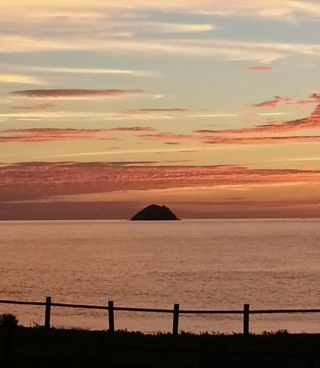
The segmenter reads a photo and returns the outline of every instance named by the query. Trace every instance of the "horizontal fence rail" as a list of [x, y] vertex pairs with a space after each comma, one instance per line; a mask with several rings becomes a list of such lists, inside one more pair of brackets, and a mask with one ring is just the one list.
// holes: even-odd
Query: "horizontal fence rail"
[[108, 332], [115, 332], [114, 315], [114, 311], [140, 312], [149, 313], [159, 313], [172, 314], [173, 316], [172, 335], [178, 335], [179, 323], [179, 315], [188, 315], [192, 314], [197, 315], [201, 314], [206, 315], [243, 315], [243, 334], [247, 336], [250, 332], [249, 327], [249, 319], [250, 315], [265, 314], [293, 314], [320, 313], [320, 309], [272, 309], [250, 310], [250, 305], [245, 303], [242, 310], [198, 310], [180, 309], [179, 304], [174, 304], [174, 309], [143, 308], [127, 307], [115, 307], [113, 301], [109, 301], [107, 306], [95, 305], [60, 303], [52, 302], [51, 297], [46, 297], [45, 302], [16, 301], [8, 300], [0, 300], [0, 304], [8, 304], [34, 306], [41, 306], [45, 307], [45, 316], [44, 327], [48, 329], [50, 328], [51, 312], [52, 307], [99, 310], [104, 310], [108, 311], [109, 328]]

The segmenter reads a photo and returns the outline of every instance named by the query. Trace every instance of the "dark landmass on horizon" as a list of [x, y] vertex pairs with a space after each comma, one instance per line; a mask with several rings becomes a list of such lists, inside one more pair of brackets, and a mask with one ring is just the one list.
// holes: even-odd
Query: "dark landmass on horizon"
[[167, 207], [163, 205], [163, 206], [153, 204], [146, 207], [140, 211], [131, 218], [131, 221], [172, 221], [179, 220], [173, 212]]

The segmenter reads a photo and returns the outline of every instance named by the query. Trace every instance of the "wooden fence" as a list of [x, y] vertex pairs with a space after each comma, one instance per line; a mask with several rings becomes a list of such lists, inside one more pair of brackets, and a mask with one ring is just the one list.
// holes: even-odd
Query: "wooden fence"
[[198, 314], [207, 315], [243, 315], [243, 334], [247, 336], [250, 332], [249, 327], [250, 315], [265, 314], [291, 314], [320, 313], [320, 309], [291, 309], [289, 310], [285, 309], [263, 310], [250, 310], [250, 305], [245, 303], [242, 310], [188, 310], [180, 309], [179, 304], [175, 304], [173, 309], [136, 308], [128, 307], [115, 307], [113, 301], [109, 301], [107, 306], [101, 306], [77, 304], [57, 303], [52, 302], [51, 297], [46, 297], [46, 302], [40, 302], [18, 301], [4, 300], [0, 300], [0, 304], [30, 305], [35, 306], [45, 306], [45, 316], [44, 327], [49, 329], [51, 325], [50, 321], [51, 317], [51, 311], [52, 307], [87, 309], [102, 310], [107, 310], [108, 312], [109, 327], [108, 331], [112, 333], [115, 331], [114, 315], [114, 311], [140, 312], [151, 313], [164, 313], [173, 315], [172, 326], [172, 335], [178, 335], [179, 325], [179, 316], [182, 315]]

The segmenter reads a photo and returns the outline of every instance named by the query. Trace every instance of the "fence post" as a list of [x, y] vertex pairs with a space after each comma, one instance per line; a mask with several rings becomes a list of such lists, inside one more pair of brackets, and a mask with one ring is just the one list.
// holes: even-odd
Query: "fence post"
[[113, 301], [108, 301], [108, 309], [109, 325], [109, 332], [114, 333], [114, 305]]
[[51, 310], [51, 297], [46, 297], [45, 312], [45, 328], [48, 329], [50, 328], [50, 324]]
[[250, 314], [249, 308], [249, 304], [244, 304], [243, 319], [243, 334], [245, 335], [249, 335], [249, 312]]
[[174, 304], [173, 319], [173, 329], [172, 334], [175, 336], [179, 335], [178, 334], [179, 317], [179, 304]]

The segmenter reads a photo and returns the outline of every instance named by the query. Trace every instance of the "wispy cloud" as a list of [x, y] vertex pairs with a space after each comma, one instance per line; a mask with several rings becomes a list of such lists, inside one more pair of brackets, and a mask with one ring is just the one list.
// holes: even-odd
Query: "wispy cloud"
[[23, 110], [32, 111], [45, 110], [50, 109], [56, 106], [52, 104], [35, 104], [37, 105], [27, 106], [12, 106], [11, 108], [15, 110]]
[[146, 109], [125, 110], [123, 113], [127, 115], [138, 115], [142, 114], [159, 113], [169, 113], [167, 112], [175, 113], [179, 113], [187, 111], [186, 109], [178, 108], [155, 108], [151, 109], [144, 108]]
[[169, 141], [174, 140], [172, 141], [180, 140], [184, 140], [193, 139], [193, 136], [191, 135], [178, 134], [168, 133], [159, 133], [157, 134], [148, 134], [140, 135], [141, 138], [144, 138], [150, 140], [167, 141]]
[[[156, 29], [158, 28], [159, 32], [164, 33], [184, 33], [205, 32], [210, 31], [214, 29], [218, 29], [220, 27], [213, 26], [209, 24], [190, 24], [168, 23], [153, 23], [153, 24]], [[148, 27], [148, 22], [147, 25]]]
[[63, 38], [59, 38], [39, 36], [15, 35], [10, 35], [4, 34], [0, 36], [0, 52], [8, 53], [27, 52], [53, 51], [66, 50], [70, 51], [75, 50], [106, 52], [110, 52], [125, 55], [145, 55], [156, 56], [160, 55], [167, 56], [174, 55], [189, 58], [199, 58], [223, 60], [250, 60], [258, 62], [267, 63], [280, 59], [287, 58], [293, 56], [304, 56], [319, 58], [320, 52], [320, 45], [316, 44], [272, 43], [244, 42], [246, 41], [208, 40], [181, 39], [127, 40], [117, 40], [106, 36], [88, 37], [80, 37], [76, 34], [71, 36], [67, 35]]
[[236, 145], [258, 145], [275, 144], [310, 143], [320, 143], [320, 136], [290, 136], [288, 137], [245, 137], [241, 138], [233, 137], [214, 137], [203, 139], [203, 143], [208, 144]]
[[77, 121], [81, 120], [92, 121], [102, 120], [107, 121], [139, 121], [162, 120], [169, 120], [173, 118], [172, 116], [168, 115], [164, 115], [159, 113], [149, 114], [144, 113], [138, 114], [126, 114], [122, 112], [95, 112], [93, 115], [92, 111], [68, 111], [64, 110], [56, 111], [51, 111], [48, 109], [26, 109], [30, 111], [16, 112], [0, 113], [0, 118], [23, 120], [24, 119], [42, 119], [60, 121], [68, 120], [69, 121]]
[[22, 98], [39, 99], [96, 99], [111, 98], [120, 97], [139, 94], [143, 92], [142, 90], [122, 90], [114, 89], [104, 90], [82, 89], [44, 89], [42, 90], [24, 90], [11, 92], [10, 95], [16, 97]]
[[158, 77], [162, 75], [157, 72], [153, 72], [140, 70], [118, 69], [114, 69], [92, 68], [74, 68], [50, 67], [36, 66], [32, 67], [28, 66], [20, 66], [20, 68], [33, 71], [40, 72], [44, 72], [69, 74], [85, 74], [110, 75], [114, 74], [130, 76], [149, 77]]
[[300, 136], [284, 136], [284, 134], [312, 130], [320, 130], [320, 106], [319, 104], [310, 117], [303, 119], [281, 123], [273, 122], [272, 123], [256, 127], [248, 128], [224, 130], [195, 130], [194, 133], [200, 135], [205, 143], [216, 144], [259, 144], [294, 143], [314, 143], [319, 142], [320, 138], [319, 136], [310, 135]]
[[44, 4], [38, 0], [29, 0], [28, 3], [21, 3], [21, 0], [11, 0], [13, 1], [1, 3], [0, 10], [5, 11], [13, 11], [31, 13], [31, 9], [35, 15], [49, 16], [51, 11], [52, 16], [71, 16], [72, 10], [76, 11], [77, 16], [82, 15], [83, 18], [97, 18], [103, 14], [107, 13], [115, 14], [119, 13], [132, 14], [141, 11], [155, 10], [179, 12], [207, 13], [225, 16], [239, 15], [265, 18], [290, 20], [302, 17], [308, 17], [315, 18], [320, 16], [320, 8], [318, 0], [283, 0], [280, 2], [276, 0], [260, 0], [258, 3], [251, 0], [230, 0], [226, 1], [222, 0], [203, 0], [200, 2], [191, 2], [187, 0], [174, 1], [170, 0], [151, 0], [147, 2], [143, 0], [120, 0], [115, 3], [110, 1], [92, 0], [78, 0], [76, 8], [62, 0], [58, 0]]
[[[57, 154], [51, 155], [53, 154], [42, 156], [43, 157], [50, 160], [57, 159], [57, 160], [66, 159], [70, 160], [71, 158], [75, 159], [92, 157], [111, 156], [121, 154], [125, 154], [129, 155], [133, 154], [142, 153], [145, 155], [151, 153], [176, 153], [178, 152], [183, 153], [190, 152], [185, 149], [177, 148], [151, 148], [147, 149], [143, 148], [143, 149], [122, 149], [114, 151], [110, 150], [110, 149], [102, 151], [94, 151], [79, 153]], [[169, 142], [165, 142], [166, 145]]]
[[310, 96], [305, 100], [300, 100], [296, 98], [275, 96], [276, 97], [272, 100], [267, 101], [260, 103], [251, 105], [254, 107], [262, 108], [269, 107], [276, 107], [282, 103], [286, 104], [287, 105], [306, 105], [318, 103], [320, 99], [318, 95], [314, 94]]
[[18, 34], [0, 34], [0, 52], [7, 53], [33, 52], [65, 50], [77, 50], [81, 49], [78, 43], [72, 44], [72, 42], [66, 42], [62, 40], [60, 41], [56, 39], [43, 38], [39, 36], [30, 36]]
[[[180, 142], [189, 140], [197, 143], [228, 145], [252, 145], [306, 143], [319, 143], [320, 139], [319, 135], [308, 133], [303, 135], [299, 132], [308, 131], [315, 131], [320, 130], [320, 104], [308, 118], [281, 123], [273, 122], [259, 126], [247, 128], [221, 130], [205, 129], [195, 130], [190, 134], [184, 134], [173, 132], [162, 132], [150, 126], [123, 126], [106, 129], [51, 129], [47, 128], [37, 129], [4, 130], [0, 138], [1, 143], [18, 142], [25, 143], [51, 141], [84, 140], [106, 140], [119, 139], [119, 136], [114, 137], [110, 137], [110, 133], [136, 133], [134, 136], [138, 143], [139, 139], [154, 141], [162, 141], [166, 143]], [[39, 111], [33, 112], [13, 114], [12, 115], [21, 119], [40, 118], [40, 116], [49, 116], [57, 118], [62, 117], [79, 120], [81, 115], [67, 113], [45, 111], [52, 106], [44, 104], [27, 107], [27, 109], [34, 110], [39, 109]], [[99, 118], [114, 120], [121, 120], [121, 116], [125, 117], [130, 120], [132, 115], [128, 115], [121, 113], [109, 114], [102, 114]], [[90, 117], [90, 113], [86, 113], [82, 117]], [[150, 120], [150, 116], [147, 112], [146, 120]], [[95, 121], [98, 117], [95, 114]], [[137, 119], [140, 119], [140, 115], [138, 115]], [[158, 111], [162, 112], [163, 108]], [[133, 115], [135, 119], [137, 115]]]
[[118, 137], [110, 136], [110, 133], [116, 132], [121, 133], [129, 132], [130, 133], [153, 132], [157, 130], [149, 127], [142, 127], [136, 126], [134, 127], [122, 127], [106, 129], [69, 129], [43, 128], [21, 129], [11, 129], [0, 132], [0, 143], [11, 143], [15, 142], [24, 143], [39, 143], [53, 141], [97, 140], [106, 140], [115, 141], [121, 139]]
[[254, 107], [264, 108], [265, 107], [276, 107], [281, 103], [285, 101], [291, 101], [291, 99], [284, 98], [277, 96], [273, 99], [273, 100], [261, 102], [261, 103], [251, 105]]
[[42, 80], [38, 78], [32, 76], [15, 74], [0, 74], [0, 82], [5, 83], [24, 84], [28, 84], [41, 85], [46, 83]]
[[[246, 138], [255, 138], [258, 140], [264, 138], [272, 138], [272, 135], [295, 132], [299, 131], [308, 130], [316, 130], [320, 129], [320, 119], [313, 119], [304, 119], [282, 123], [273, 123], [261, 126], [251, 128], [247, 128], [228, 130], [197, 130], [193, 132], [203, 135], [210, 136], [217, 139], [222, 138], [230, 139], [231, 135], [234, 139], [239, 138], [239, 139]], [[292, 137], [279, 137], [284, 139], [288, 138], [292, 139]], [[264, 137], [261, 136], [263, 133]]]
[[239, 114], [231, 114], [225, 113], [227, 114], [195, 114], [189, 115], [186, 117], [191, 118], [222, 118], [227, 117], [225, 118], [234, 117], [239, 117]]
[[113, 128], [107, 130], [110, 132], [152, 132], [156, 131], [156, 129], [149, 127], [116, 127], [118, 128]]
[[11, 143], [15, 142], [24, 143], [34, 143], [54, 141], [95, 140], [118, 140], [118, 138], [114, 137], [107, 136], [104, 134], [108, 133], [108, 130], [72, 129], [39, 128], [35, 128], [33, 129], [16, 129], [8, 130], [1, 132], [0, 139], [0, 143]]
[[120, 29], [128, 29], [128, 33], [132, 36], [136, 33], [144, 33], [147, 28], [149, 34], [153, 34], [161, 33], [159, 34], [172, 33], [193, 33], [206, 32], [220, 29], [221, 27], [209, 24], [195, 24], [177, 23], [157, 22], [153, 22], [145, 20], [135, 20], [134, 22], [126, 20], [127, 21], [118, 23], [117, 21], [113, 26], [116, 30], [119, 26]]
[[256, 67], [251, 67], [244, 69], [247, 71], [254, 72], [258, 71], [259, 72], [264, 72], [268, 71], [267, 72], [276, 70], [275, 68], [266, 66], [258, 66]]
[[281, 116], [286, 115], [286, 112], [270, 112], [266, 113], [260, 113], [254, 114], [252, 115], [263, 116]]

